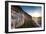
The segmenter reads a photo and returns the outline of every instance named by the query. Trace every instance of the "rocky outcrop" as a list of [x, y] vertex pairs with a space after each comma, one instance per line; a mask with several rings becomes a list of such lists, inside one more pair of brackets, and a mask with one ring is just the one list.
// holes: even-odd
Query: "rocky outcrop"
[[[35, 23], [32, 19], [32, 16], [28, 14], [23, 10], [22, 9], [20, 6], [16, 6], [12, 5], [11, 8], [11, 16], [13, 16], [13, 18], [15, 19], [11, 19], [12, 25], [11, 23], [11, 27], [16, 28], [26, 28], [37, 27], [37, 23], [36, 25]], [[12, 14], [13, 14], [14, 15], [12, 15]], [[14, 17], [15, 17], [16, 18], [14, 18]]]

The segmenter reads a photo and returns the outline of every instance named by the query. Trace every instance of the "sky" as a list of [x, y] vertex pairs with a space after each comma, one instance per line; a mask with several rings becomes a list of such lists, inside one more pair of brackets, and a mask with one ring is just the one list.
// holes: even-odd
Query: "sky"
[[41, 16], [41, 6], [21, 6], [21, 7], [24, 11], [30, 15], [34, 16], [38, 16], [36, 15]]

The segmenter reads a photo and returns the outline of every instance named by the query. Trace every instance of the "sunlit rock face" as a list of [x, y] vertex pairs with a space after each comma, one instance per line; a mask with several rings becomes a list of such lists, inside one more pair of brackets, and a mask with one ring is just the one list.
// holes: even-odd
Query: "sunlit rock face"
[[41, 17], [32, 17], [32, 18], [39, 27], [41, 26]]

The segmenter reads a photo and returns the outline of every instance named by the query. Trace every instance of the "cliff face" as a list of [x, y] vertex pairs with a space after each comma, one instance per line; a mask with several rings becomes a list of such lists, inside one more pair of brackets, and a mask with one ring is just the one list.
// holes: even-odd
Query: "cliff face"
[[[11, 6], [11, 16], [13, 16], [11, 20], [11, 27], [13, 27], [13, 28], [28, 28], [28, 27], [36, 27], [37, 25], [34, 23], [34, 21], [32, 20], [32, 16], [28, 14], [24, 10], [22, 10], [22, 8], [20, 6], [15, 6], [13, 5]], [[13, 18], [15, 18], [13, 19]], [[13, 14], [13, 15], [12, 15]], [[35, 24], [35, 25], [34, 25]]]
[[19, 6], [13, 6], [12, 9], [13, 11], [13, 7], [15, 12], [16, 12], [24, 15], [24, 19], [27, 20], [29, 19], [30, 21], [32, 18], [32, 16], [28, 14]]
[[22, 11], [21, 12], [20, 7], [16, 6], [11, 6], [11, 21], [12, 25], [11, 23], [12, 28], [15, 28], [20, 26], [24, 24], [24, 17]]

